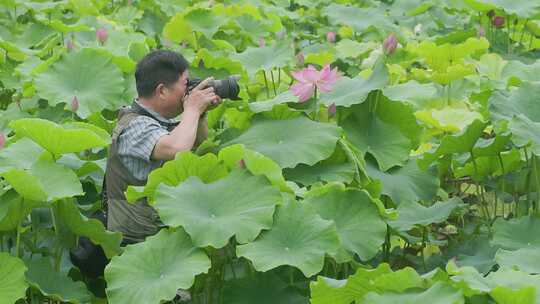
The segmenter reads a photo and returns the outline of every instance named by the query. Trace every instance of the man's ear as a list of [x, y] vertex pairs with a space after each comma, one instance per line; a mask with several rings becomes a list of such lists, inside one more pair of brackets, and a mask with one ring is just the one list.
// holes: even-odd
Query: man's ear
[[162, 83], [159, 83], [156, 87], [154, 91], [155, 96], [159, 98], [160, 99], [165, 99], [165, 98], [167, 94], [167, 90], [166, 86]]

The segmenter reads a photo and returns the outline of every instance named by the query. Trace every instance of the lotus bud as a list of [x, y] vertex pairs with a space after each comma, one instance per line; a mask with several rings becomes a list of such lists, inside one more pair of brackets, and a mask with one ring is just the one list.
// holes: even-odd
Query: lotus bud
[[102, 44], [104, 44], [108, 38], [108, 33], [106, 29], [102, 27], [96, 30], [96, 37], [98, 41]]
[[298, 53], [296, 57], [297, 57], [297, 60], [299, 65], [303, 65], [305, 60], [305, 58], [303, 54], [304, 53], [299, 52], [301, 53]]
[[328, 117], [330, 118], [335, 116], [336, 112], [336, 107], [335, 103], [332, 103], [328, 108]]
[[494, 27], [500, 28], [504, 27], [505, 19], [503, 16], [496, 16], [492, 19], [492, 23]]
[[5, 135], [1, 132], [0, 133], [0, 149], [4, 147], [6, 140], [6, 139]]
[[79, 106], [79, 102], [77, 97], [75, 96], [74, 96], [71, 102], [71, 108], [72, 112], [76, 112], [78, 110]]
[[326, 35], [326, 40], [330, 43], [334, 43], [336, 39], [336, 33], [334, 32], [328, 32]]
[[245, 169], [246, 167], [246, 165], [244, 159], [242, 159], [237, 162], [239, 163], [237, 163], [240, 168]]
[[258, 41], [259, 47], [263, 48], [261, 47], [265, 47], [265, 39], [261, 37], [261, 39], [260, 37]]
[[383, 45], [383, 49], [385, 53], [385, 54], [390, 55], [394, 53], [397, 47], [398, 42], [397, 39], [396, 35], [393, 33], [392, 33], [384, 40]]
[[71, 39], [66, 39], [65, 44], [66, 49], [69, 51], [70, 51], [74, 50], [75, 46], [73, 40]]
[[477, 37], [485, 37], [486, 33], [485, 28], [481, 26], [478, 29], [477, 35], [479, 36]]

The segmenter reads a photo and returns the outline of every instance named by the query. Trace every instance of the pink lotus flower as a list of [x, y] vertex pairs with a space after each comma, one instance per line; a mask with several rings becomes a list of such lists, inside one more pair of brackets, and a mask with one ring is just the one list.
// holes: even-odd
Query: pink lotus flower
[[336, 38], [336, 33], [334, 32], [328, 32], [326, 35], [326, 37], [327, 41], [331, 43], [335, 42]]
[[74, 96], [71, 102], [71, 108], [72, 112], [76, 112], [78, 110], [79, 106], [79, 102], [77, 97], [75, 96]]
[[310, 65], [306, 68], [300, 71], [292, 72], [292, 75], [298, 82], [292, 85], [290, 89], [295, 96], [299, 97], [299, 102], [304, 102], [313, 96], [315, 89], [317, 89], [323, 92], [331, 92], [332, 86], [340, 77], [337, 71], [337, 68], [331, 69], [330, 65], [326, 64], [321, 71], [317, 71], [314, 66]]
[[385, 53], [385, 54], [390, 55], [394, 53], [397, 47], [398, 42], [397, 39], [396, 35], [393, 33], [392, 33], [384, 40], [383, 45], [383, 49]]
[[261, 47], [261, 48], [265, 46], [265, 42], [264, 38], [260, 37], [262, 38], [259, 38], [258, 45], [259, 43], [259, 47]]
[[0, 133], [0, 149], [4, 147], [6, 140], [6, 139], [5, 135], [1, 132]]
[[102, 44], [104, 44], [108, 38], [108, 33], [106, 29], [102, 27], [96, 30], [96, 37], [98, 41]]
[[305, 60], [305, 58], [303, 54], [304, 53], [299, 52], [301, 53], [298, 53], [296, 57], [297, 59], [297, 61], [299, 65], [303, 65]]
[[500, 28], [504, 27], [505, 19], [503, 16], [496, 16], [492, 19], [492, 23], [494, 27]]
[[335, 116], [337, 109], [335, 103], [332, 103], [328, 108], [328, 117], [330, 118]]
[[66, 39], [65, 44], [66, 49], [69, 51], [73, 50], [75, 47], [74, 43], [72, 39]]

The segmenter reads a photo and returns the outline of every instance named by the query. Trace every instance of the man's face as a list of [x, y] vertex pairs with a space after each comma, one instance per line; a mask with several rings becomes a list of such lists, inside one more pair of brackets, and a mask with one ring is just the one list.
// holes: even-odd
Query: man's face
[[163, 96], [165, 109], [164, 109], [167, 113], [168, 118], [172, 118], [178, 116], [183, 110], [183, 102], [187, 92], [187, 83], [189, 75], [188, 69], [187, 71], [186, 69], [176, 82], [169, 86], [165, 90], [166, 92]]

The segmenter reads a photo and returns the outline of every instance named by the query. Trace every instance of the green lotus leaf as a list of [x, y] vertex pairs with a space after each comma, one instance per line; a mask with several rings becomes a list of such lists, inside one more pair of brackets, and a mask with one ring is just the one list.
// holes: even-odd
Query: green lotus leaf
[[0, 304], [13, 304], [19, 299], [25, 297], [26, 290], [28, 285], [25, 279], [25, 273], [27, 269], [24, 263], [18, 258], [12, 256], [6, 252], [0, 252]]
[[524, 82], [520, 87], [512, 91], [508, 92], [497, 91], [493, 93], [489, 100], [491, 113], [494, 118], [499, 119], [505, 119], [509, 120], [514, 116], [524, 115], [532, 121], [535, 122], [540, 122], [540, 105], [534, 101], [540, 99], [540, 82], [536, 83]]
[[498, 246], [492, 246], [488, 238], [486, 237], [478, 237], [470, 241], [464, 243], [460, 245], [458, 249], [462, 249], [453, 254], [457, 256], [456, 263], [461, 266], [470, 266], [475, 268], [483, 274], [488, 274], [496, 263], [494, 259], [496, 253], [499, 248]]
[[177, 289], [189, 289], [193, 283], [195, 276], [206, 272], [211, 266], [210, 261], [202, 249], [195, 248], [188, 235], [181, 229], [162, 229], [157, 235], [147, 238], [145, 242], [127, 246], [122, 255], [114, 257], [105, 269], [105, 279], [107, 283], [106, 291], [109, 302], [113, 304], [157, 303], [174, 299]]
[[475, 157], [496, 156], [504, 150], [509, 143], [511, 138], [508, 134], [499, 134], [494, 137], [487, 139], [479, 138], [475, 145], [473, 149], [473, 153]]
[[355, 169], [353, 165], [349, 163], [326, 163], [323, 161], [311, 166], [302, 164], [301, 164], [291, 169], [286, 169], [284, 172], [288, 180], [291, 180], [302, 183], [304, 185], [310, 185], [320, 181], [331, 182], [338, 182], [349, 183], [354, 179]]
[[368, 152], [375, 157], [380, 168], [385, 171], [390, 168], [397, 165], [402, 165], [408, 158], [412, 146], [410, 140], [402, 134], [399, 128], [393, 125], [382, 121], [375, 115], [364, 109], [366, 107], [354, 107], [352, 113], [340, 124], [343, 128], [347, 137], [358, 149], [364, 153]]
[[24, 209], [26, 208], [21, 208], [21, 204], [22, 198], [14, 191], [10, 191], [0, 196], [0, 231], [8, 231], [16, 229], [19, 223], [20, 219], [25, 217], [28, 213]]
[[203, 33], [207, 38], [211, 38], [219, 30], [220, 26], [228, 22], [228, 18], [226, 16], [217, 14], [213, 11], [206, 9], [194, 9], [187, 13], [184, 18], [191, 26], [193, 30]]
[[521, 248], [514, 251], [499, 249], [496, 254], [495, 259], [500, 266], [504, 267], [517, 269], [528, 273], [535, 274], [540, 274], [540, 251], [536, 248]]
[[538, 249], [540, 246], [540, 218], [533, 216], [526, 216], [519, 218], [506, 221], [498, 218], [493, 225], [493, 235], [492, 244], [501, 246], [503, 249], [516, 250], [523, 248], [528, 248], [526, 249], [534, 248]]
[[[503, 291], [506, 289], [510, 289], [515, 291], [526, 288], [530, 289], [531, 288], [535, 289], [535, 301], [531, 303], [540, 303], [540, 277], [537, 275], [531, 275], [525, 272], [506, 268], [503, 268], [495, 272], [491, 272], [487, 277], [490, 284], [493, 288], [492, 291], [499, 287], [504, 287]], [[526, 302], [510, 302], [513, 303], [528, 303]], [[531, 291], [526, 292], [531, 294]]]
[[372, 291], [381, 292], [388, 291], [401, 292], [410, 288], [416, 288], [423, 287], [424, 283], [422, 279], [415, 270], [409, 267], [393, 272], [388, 264], [382, 263], [375, 269], [369, 269], [359, 268], [356, 273], [345, 280], [336, 280], [319, 276], [315, 282], [311, 282], [310, 286], [311, 290], [311, 304], [324, 304], [328, 303], [339, 304], [349, 304], [353, 301], [363, 303], [364, 296]]
[[436, 194], [439, 187], [439, 181], [435, 174], [425, 171], [419, 169], [417, 162], [411, 159], [403, 167], [390, 169], [388, 172], [382, 172], [369, 163], [366, 167], [367, 173], [372, 179], [380, 180], [382, 184], [382, 194], [387, 195], [398, 205], [404, 202], [415, 202], [421, 200], [431, 200]]
[[[412, 106], [408, 104], [389, 100], [383, 96], [380, 96], [377, 105], [376, 112], [379, 119], [384, 122], [398, 127], [402, 134], [410, 140], [414, 148], [416, 148], [420, 141], [420, 137], [422, 130], [415, 116], [414, 111]], [[367, 112], [368, 105], [367, 103], [362, 105]]]
[[461, 288], [465, 296], [472, 296], [485, 293], [490, 291], [491, 289], [489, 282], [485, 279], [483, 275], [478, 272], [478, 270], [473, 267], [468, 266], [462, 267], [458, 267], [452, 259], [447, 263], [446, 270], [449, 275], [451, 275], [451, 280], [457, 283], [455, 286]]
[[404, 203], [399, 205], [397, 209], [399, 216], [398, 220], [388, 221], [389, 225], [399, 230], [404, 231], [410, 230], [412, 228], [416, 225], [423, 226], [427, 226], [433, 223], [440, 223], [445, 221], [455, 209], [464, 206], [460, 198], [452, 198], [447, 201], [441, 202], [436, 202], [433, 206], [426, 207], [414, 201]]
[[23, 62], [27, 59], [28, 55], [26, 50], [21, 50], [19, 47], [12, 43], [3, 39], [0, 39], [0, 48], [4, 49], [6, 54], [9, 58], [19, 62]]
[[509, 80], [515, 77], [521, 81], [536, 82], [540, 81], [540, 60], [536, 60], [533, 64], [526, 64], [516, 60], [510, 60], [503, 70], [503, 78]]
[[[371, 27], [387, 31], [396, 31], [396, 27], [392, 23], [390, 19], [384, 14], [383, 10], [375, 8], [361, 8], [348, 5], [334, 4], [325, 7], [321, 12], [324, 15], [334, 24], [346, 25], [351, 26], [355, 31], [362, 32]], [[360, 19], [359, 16], [363, 16]]]
[[350, 252], [357, 253], [361, 260], [368, 260], [374, 256], [379, 250], [381, 244], [384, 243], [386, 232], [386, 223], [381, 219], [378, 209], [365, 191], [360, 191], [351, 189], [345, 191], [337, 190], [329, 191], [322, 195], [306, 198], [305, 203], [312, 205], [316, 211], [323, 219], [333, 221], [336, 225], [337, 230], [342, 246]]
[[28, 270], [26, 274], [26, 278], [29, 284], [41, 291], [41, 293], [49, 298], [60, 301], [78, 304], [89, 303], [91, 299], [91, 296], [87, 289], [85, 284], [81, 281], [75, 282], [65, 273], [59, 273], [51, 265], [49, 258], [43, 257], [33, 260], [27, 261]]
[[38, 159], [44, 154], [45, 150], [31, 140], [27, 138], [23, 138], [14, 143], [7, 147], [0, 150], [0, 173], [7, 171], [11, 169], [21, 169], [26, 170], [30, 169], [37, 159]]
[[456, 153], [462, 153], [471, 152], [475, 144], [483, 132], [486, 125], [483, 121], [476, 120], [463, 131], [455, 135], [448, 135], [442, 138], [439, 146], [432, 152], [428, 152], [423, 155], [423, 157], [418, 160], [418, 164], [421, 168], [425, 169], [433, 162], [443, 155], [450, 155]]
[[198, 156], [189, 152], [181, 152], [176, 155], [174, 160], [166, 162], [162, 167], [155, 170], [149, 174], [146, 186], [142, 187], [137, 187], [129, 186], [126, 192], [127, 201], [134, 202], [143, 197], [148, 197], [151, 204], [154, 200], [154, 193], [158, 185], [162, 183], [169, 186], [176, 186], [191, 176], [196, 176], [206, 183], [215, 181], [227, 175], [228, 171], [225, 165], [221, 164], [218, 159], [214, 154], [207, 154], [202, 156]]
[[531, 152], [536, 155], [540, 155], [540, 137], [538, 132], [540, 131], [540, 122], [536, 122], [532, 121], [524, 115], [519, 115], [511, 119], [508, 125], [508, 129], [512, 134], [512, 139], [515, 145], [519, 147], [522, 147], [531, 145]]
[[[103, 46], [94, 50], [104, 57], [111, 57], [114, 64], [120, 68], [123, 73], [131, 74], [135, 71], [136, 63], [130, 56], [130, 51], [139, 46], [146, 48], [145, 53], [148, 52], [144, 35], [140, 33], [133, 33], [109, 29], [108, 32], [108, 37]], [[116, 100], [114, 104], [121, 105], [118, 103], [125, 100]]]
[[93, 129], [100, 129], [97, 127], [81, 127], [77, 125], [59, 125], [51, 121], [37, 118], [26, 118], [11, 122], [9, 126], [16, 132], [19, 137], [28, 137], [50, 152], [57, 158], [62, 154], [77, 152], [92, 148], [103, 147], [108, 146], [108, 141], [104, 139], [102, 131], [97, 132]]
[[166, 0], [156, 0], [155, 2], [162, 12], [166, 14], [166, 16], [170, 17], [174, 15], [176, 11], [177, 12], [180, 12], [185, 10], [189, 8], [191, 1], [189, 0], [176, 0], [172, 1]]
[[240, 62], [251, 78], [259, 71], [262, 70], [266, 71], [275, 68], [279, 68], [287, 66], [294, 56], [293, 48], [291, 46], [289, 41], [286, 40], [278, 42], [274, 45], [262, 47], [249, 47], [242, 53], [232, 55], [232, 59]]
[[281, 196], [278, 190], [271, 186], [265, 178], [260, 176], [253, 176], [244, 171], [234, 170], [227, 176], [215, 182], [204, 184], [198, 177], [190, 177], [177, 187], [171, 187], [163, 184], [158, 186], [155, 196], [155, 207], [159, 214], [162, 221], [167, 225], [175, 227], [182, 226], [198, 247], [211, 246], [218, 248], [224, 247], [232, 236], [236, 236], [236, 240], [240, 243], [245, 243], [253, 241], [262, 229], [268, 229], [272, 227], [272, 222], [275, 205], [281, 202]]
[[234, 280], [226, 281], [223, 288], [222, 303], [249, 304], [255, 303], [264, 304], [305, 304], [309, 303], [308, 299], [300, 294], [297, 290], [283, 282], [279, 277], [271, 273], [257, 273], [256, 277], [248, 277]]
[[[500, 176], [505, 173], [520, 169], [522, 166], [521, 153], [516, 149], [511, 150], [500, 153], [500, 159], [498, 156], [476, 157], [475, 155], [475, 160], [467, 162], [463, 167], [456, 168], [454, 173], [455, 177], [471, 176], [475, 181], [480, 181], [489, 176]], [[501, 167], [501, 162], [502, 160], [503, 167]]]
[[536, 296], [536, 289], [533, 287], [524, 287], [520, 289], [515, 289], [503, 286], [499, 286], [492, 289], [490, 293], [491, 297], [499, 304], [509, 304], [518, 303], [529, 304], [533, 304], [537, 303]]
[[339, 58], [343, 59], [348, 58], [355, 58], [369, 51], [371, 51], [379, 46], [376, 42], [367, 42], [361, 43], [354, 40], [346, 39], [342, 39], [337, 43], [336, 48], [337, 53]]
[[37, 201], [54, 201], [60, 199], [84, 194], [80, 181], [73, 171], [59, 164], [55, 163], [50, 160], [43, 159], [35, 162], [28, 170], [20, 169], [12, 169], [1, 174], [0, 175], [5, 178], [18, 193], [26, 199]]
[[230, 169], [239, 167], [239, 162], [243, 161], [243, 165], [254, 175], [265, 175], [272, 184], [279, 187], [282, 192], [293, 192], [287, 185], [282, 173], [282, 171], [278, 164], [269, 158], [255, 151], [247, 149], [242, 145], [233, 145], [221, 149], [218, 156], [219, 160], [224, 162]]
[[122, 235], [118, 232], [111, 232], [106, 230], [106, 229], [100, 221], [96, 219], [88, 219], [80, 213], [79, 209], [72, 201], [66, 200], [58, 201], [57, 207], [57, 211], [64, 224], [74, 233], [80, 236], [84, 236], [90, 239], [95, 244], [101, 245], [107, 257], [110, 258], [120, 253], [120, 244], [122, 240]]
[[521, 17], [528, 18], [536, 16], [537, 18], [540, 13], [540, 3], [534, 2], [535, 1], [517, 0], [476, 0], [476, 1], [493, 5], [499, 8], [504, 10], [508, 13], [517, 15]]
[[255, 113], [266, 112], [271, 110], [276, 105], [285, 103], [289, 103], [298, 102], [298, 98], [292, 94], [290, 90], [288, 90], [268, 100], [252, 102], [248, 104], [251, 111]]
[[253, 242], [243, 245], [237, 246], [237, 255], [251, 260], [256, 270], [261, 271], [267, 271], [282, 265], [289, 265], [300, 269], [307, 278], [321, 271], [323, 267], [325, 254], [336, 255], [340, 245], [334, 222], [321, 219], [309, 206], [291, 200], [287, 205], [278, 207], [275, 217], [274, 225], [271, 230], [263, 232], [259, 238]]
[[477, 65], [478, 70], [479, 74], [483, 75], [487, 77], [491, 80], [499, 80], [502, 78], [503, 72], [508, 62], [508, 61], [502, 59], [499, 55], [494, 53], [489, 53], [491, 54], [486, 54], [482, 55]]
[[402, 293], [388, 293], [378, 294], [374, 292], [367, 294], [363, 303], [370, 304], [383, 304], [398, 303], [407, 304], [428, 303], [451, 304], [463, 304], [465, 301], [461, 291], [457, 290], [448, 283], [438, 282], [425, 291], [409, 291]]
[[35, 82], [35, 86], [39, 96], [48, 100], [49, 104], [53, 106], [60, 103], [64, 103], [70, 105], [73, 98], [76, 96], [79, 102], [79, 107], [77, 113], [80, 117], [85, 118], [96, 112], [106, 109], [116, 110], [123, 102], [122, 97], [124, 80], [120, 70], [111, 62], [111, 59], [101, 54], [102, 52], [92, 49], [82, 49], [81, 51], [68, 53], [55, 63], [47, 70], [36, 77]]
[[432, 109], [422, 110], [415, 112], [415, 115], [418, 120], [439, 131], [451, 133], [462, 131], [476, 120], [483, 120], [483, 116], [479, 112], [473, 111], [466, 106], [462, 105], [458, 105], [454, 106], [447, 106], [440, 109]]
[[390, 99], [396, 101], [402, 101], [407, 102], [413, 105], [415, 109], [423, 109], [428, 101], [433, 100], [437, 95], [437, 91], [436, 86], [432, 83], [421, 84], [415, 81], [416, 80], [412, 80], [404, 83], [386, 87], [383, 90], [383, 94]]
[[378, 60], [375, 64], [373, 71], [369, 77], [370, 78], [365, 79], [359, 76], [351, 79], [343, 75], [334, 85], [331, 92], [327, 93], [320, 93], [320, 99], [327, 107], [333, 103], [337, 106], [351, 107], [351, 105], [363, 103], [368, 95], [370, 91], [381, 89], [388, 83], [389, 75], [384, 61]]
[[330, 156], [335, 149], [335, 146], [341, 132], [340, 128], [332, 124], [315, 122], [303, 116], [291, 119], [281, 120], [260, 119], [253, 122], [251, 127], [244, 133], [235, 139], [226, 143], [226, 146], [234, 144], [244, 144], [247, 148], [259, 152], [275, 161], [283, 168], [287, 168], [294, 167], [300, 163], [311, 165]]
[[242, 34], [246, 34], [250, 36], [254, 40], [268, 35], [269, 31], [265, 24], [263, 19], [257, 18], [248, 14], [245, 14], [234, 18], [235, 23], [239, 26]]

